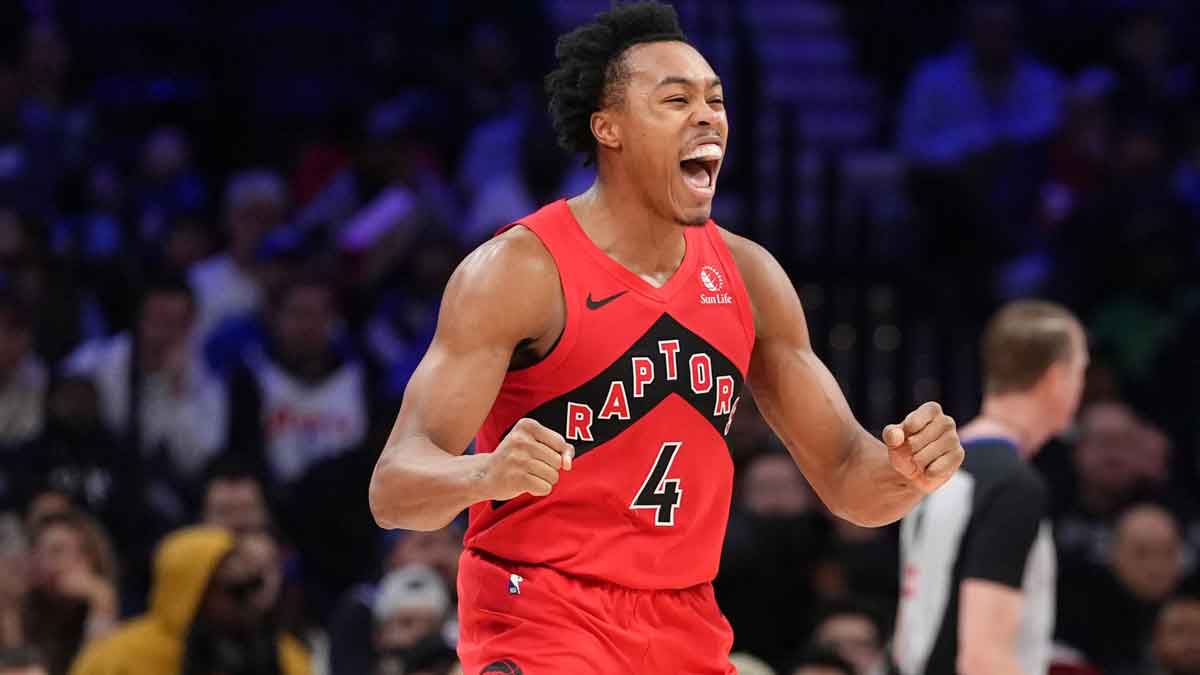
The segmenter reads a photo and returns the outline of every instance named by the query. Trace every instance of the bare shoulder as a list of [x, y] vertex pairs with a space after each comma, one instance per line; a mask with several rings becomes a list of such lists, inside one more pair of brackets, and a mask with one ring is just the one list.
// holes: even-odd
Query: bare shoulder
[[744, 276], [755, 273], [764, 265], [777, 265], [769, 251], [759, 244], [745, 237], [738, 235], [718, 226], [719, 231], [742, 275]]
[[517, 226], [481, 244], [465, 257], [453, 274], [446, 287], [443, 300], [443, 314], [450, 312], [466, 313], [473, 317], [471, 323], [486, 330], [493, 327], [504, 333], [511, 332], [520, 339], [537, 335], [540, 330], [555, 320], [561, 310], [562, 295], [557, 268], [553, 258], [537, 236], [526, 228]]
[[754, 313], [756, 330], [760, 336], [769, 333], [772, 325], [783, 318], [791, 322], [794, 314], [800, 311], [799, 302], [789, 276], [771, 253], [760, 244], [722, 228], [718, 228], [745, 284]]

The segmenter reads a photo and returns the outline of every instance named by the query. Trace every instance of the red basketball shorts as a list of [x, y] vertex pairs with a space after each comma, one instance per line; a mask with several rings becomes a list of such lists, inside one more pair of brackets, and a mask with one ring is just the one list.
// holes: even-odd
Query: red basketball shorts
[[728, 658], [733, 639], [732, 629], [716, 605], [711, 583], [680, 590], [654, 591], [638, 590], [572, 577], [547, 567], [512, 564], [467, 550], [462, 555], [458, 576], [460, 632], [458, 651], [465, 675], [507, 674], [512, 675], [737, 675]]

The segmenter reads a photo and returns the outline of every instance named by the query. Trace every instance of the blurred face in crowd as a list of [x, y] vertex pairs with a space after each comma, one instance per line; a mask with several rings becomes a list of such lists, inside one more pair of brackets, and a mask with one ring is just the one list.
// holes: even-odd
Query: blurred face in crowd
[[782, 453], [766, 453], [754, 459], [747, 468], [743, 480], [741, 501], [745, 508], [755, 514], [763, 516], [797, 516], [808, 512], [813, 504], [810, 489], [791, 457]]
[[1138, 479], [1136, 454], [1141, 436], [1140, 422], [1126, 405], [1116, 402], [1103, 402], [1089, 405], [1080, 417], [1080, 436], [1074, 455], [1077, 472], [1085, 488], [1109, 495], [1118, 496], [1133, 488]]
[[222, 526], [240, 535], [263, 531], [269, 524], [269, 517], [261, 487], [257, 480], [249, 477], [242, 478], [218, 479], [211, 482], [205, 495], [204, 520], [206, 524]]
[[884, 661], [882, 642], [874, 624], [868, 616], [857, 614], [839, 614], [827, 618], [817, 629], [813, 638], [816, 643], [834, 650], [844, 659], [854, 665], [857, 675], [867, 675], [880, 672]]
[[383, 651], [411, 648], [426, 637], [438, 631], [443, 617], [434, 608], [422, 607], [420, 608], [407, 608], [393, 612], [387, 619], [376, 624], [376, 648]]
[[265, 533], [240, 535], [234, 549], [220, 564], [212, 577], [199, 614], [215, 628], [236, 631], [249, 629], [258, 624], [276, 603], [281, 582], [278, 548], [273, 538]]
[[1161, 601], [1175, 590], [1183, 574], [1183, 550], [1181, 536], [1173, 518], [1158, 506], [1138, 506], [1125, 513], [1118, 522], [1112, 549], [1111, 562], [1116, 576], [1136, 597], [1149, 602]]
[[414, 531], [405, 532], [393, 548], [387, 562], [390, 569], [398, 569], [409, 564], [422, 564], [434, 568], [452, 590], [456, 582], [459, 557], [462, 552], [462, 533], [454, 528], [445, 528], [429, 532]]
[[228, 222], [231, 240], [231, 247], [234, 257], [243, 261], [250, 261], [263, 238], [274, 228], [283, 222], [286, 205], [276, 199], [263, 197], [248, 199], [232, 208], [228, 216]]
[[57, 523], [43, 528], [33, 543], [33, 559], [34, 585], [46, 591], [58, 592], [61, 580], [76, 570], [94, 568], [94, 561], [90, 560], [85, 549], [84, 535], [77, 528], [65, 523]]
[[31, 501], [26, 516], [26, 527], [28, 531], [33, 531], [44, 521], [53, 516], [70, 512], [73, 506], [69, 497], [62, 493], [52, 490], [48, 490], [38, 494]]
[[295, 286], [285, 293], [278, 308], [277, 331], [281, 350], [290, 358], [300, 360], [319, 358], [326, 353], [335, 330], [336, 315], [336, 302], [333, 290], [327, 286], [313, 284]]
[[971, 40], [978, 65], [986, 72], [1005, 71], [1011, 66], [1017, 49], [1019, 20], [1018, 10], [1012, 2], [1001, 0], [978, 0], [969, 8], [969, 28]]
[[1182, 598], [1168, 603], [1159, 615], [1154, 633], [1152, 647], [1155, 659], [1166, 675], [1200, 675], [1200, 598]]
[[138, 327], [140, 343], [143, 354], [154, 367], [161, 367], [160, 361], [171, 351], [182, 347], [187, 342], [193, 326], [194, 310], [192, 299], [186, 293], [163, 290], [150, 294], [144, 301]]

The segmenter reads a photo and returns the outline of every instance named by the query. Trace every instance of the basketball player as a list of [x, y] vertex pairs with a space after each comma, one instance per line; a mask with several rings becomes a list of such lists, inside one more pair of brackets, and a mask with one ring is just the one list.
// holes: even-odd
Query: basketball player
[[985, 395], [980, 415], [960, 430], [968, 454], [961, 470], [905, 518], [901, 527], [902, 584], [894, 649], [895, 661], [904, 675], [1044, 675], [1048, 670], [1055, 609], [1055, 555], [1049, 520], [1048, 489], [1028, 461], [1052, 435], [1067, 429], [1078, 407], [1089, 357], [1084, 331], [1076, 318], [1066, 309], [1048, 302], [1020, 301], [1005, 306], [988, 322], [982, 341]]
[[[785, 272], [763, 248], [718, 228], [708, 217], [729, 134], [720, 82], [704, 58], [686, 42], [670, 6], [646, 3], [619, 6], [559, 40], [559, 68], [547, 78], [551, 112], [563, 146], [597, 163], [598, 179], [587, 192], [529, 215], [467, 256], [446, 287], [435, 339], [409, 384], [396, 424], [371, 481], [369, 502], [380, 526], [436, 530], [469, 505], [470, 523], [459, 573], [461, 659], [466, 673], [595, 674], [730, 674], [731, 629], [716, 606], [710, 582], [716, 573], [731, 498], [732, 466], [725, 437], [748, 378], [760, 409], [831, 510], [862, 525], [894, 522], [953, 473], [963, 458], [954, 423], [932, 402], [883, 431], [889, 449], [857, 424], [834, 380], [812, 351], [800, 302]], [[477, 430], [475, 455], [463, 452]]]

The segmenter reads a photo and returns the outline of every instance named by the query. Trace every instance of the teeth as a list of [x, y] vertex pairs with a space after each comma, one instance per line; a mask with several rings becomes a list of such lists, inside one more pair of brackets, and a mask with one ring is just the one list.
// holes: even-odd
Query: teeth
[[714, 143], [706, 143], [692, 150], [682, 161], [697, 160], [721, 160], [723, 152], [720, 146]]

